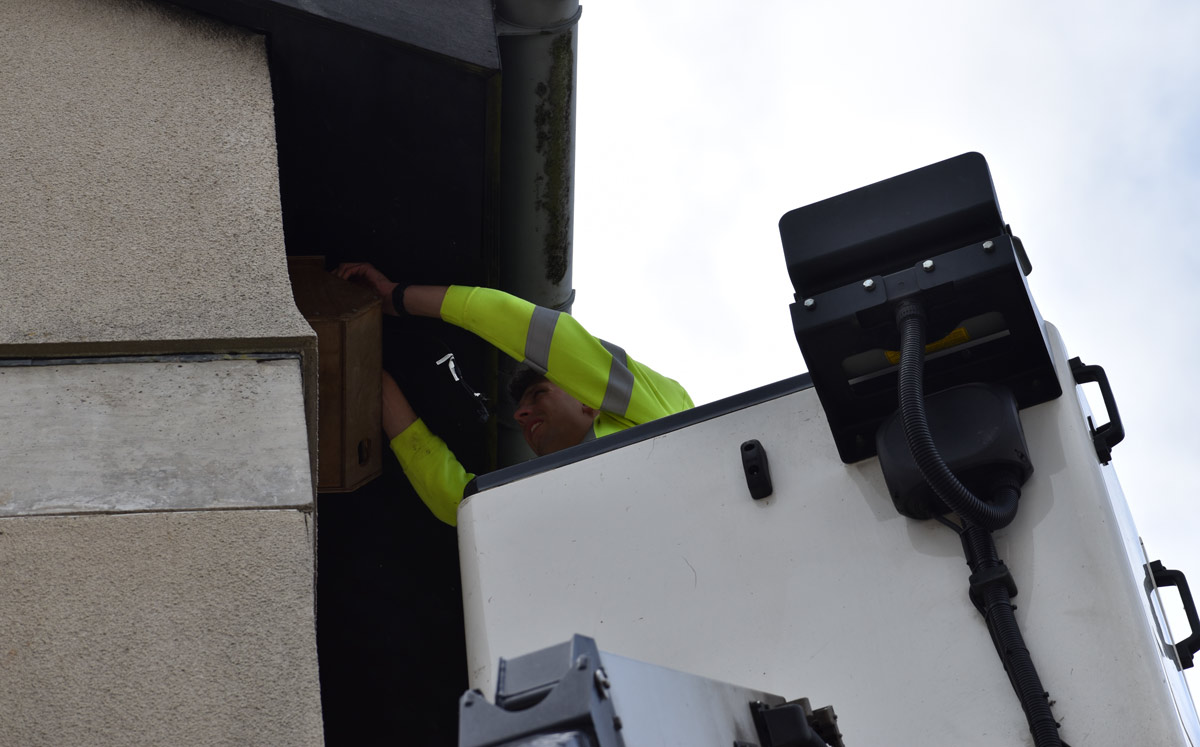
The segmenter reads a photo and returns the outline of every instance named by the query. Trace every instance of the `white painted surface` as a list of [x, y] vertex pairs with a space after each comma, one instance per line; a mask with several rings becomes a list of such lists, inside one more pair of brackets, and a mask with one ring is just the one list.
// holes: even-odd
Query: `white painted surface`
[[205, 361], [164, 361], [13, 367], [0, 367], [0, 421], [8, 425], [0, 431], [0, 516], [103, 511], [140, 511], [245, 507], [306, 506], [313, 501], [299, 359], [266, 360], [232, 359]]
[[[479, 494], [463, 502], [459, 519], [471, 686], [492, 692], [497, 658], [533, 651], [579, 633], [594, 637], [603, 650], [716, 679], [835, 707], [845, 740], [859, 744], [988, 745], [1032, 744], [1027, 725], [982, 620], [967, 598], [968, 572], [958, 538], [939, 523], [911, 521], [895, 513], [875, 459], [848, 466], [839, 460], [814, 390], [806, 390]], [[1138, 540], [1122, 498], [1106, 489], [1077, 396], [1065, 396], [1021, 413], [1036, 472], [1026, 486], [1015, 524], [996, 533], [997, 544], [1019, 587], [1017, 616], [1069, 744], [1188, 744], [1170, 689], [1183, 678], [1162, 654], [1142, 583], [1141, 559], [1126, 553]], [[737, 449], [745, 439], [759, 438], [768, 453], [776, 493], [757, 503], [748, 494]], [[1048, 327], [1064, 392], [1075, 391], [1058, 331]]]

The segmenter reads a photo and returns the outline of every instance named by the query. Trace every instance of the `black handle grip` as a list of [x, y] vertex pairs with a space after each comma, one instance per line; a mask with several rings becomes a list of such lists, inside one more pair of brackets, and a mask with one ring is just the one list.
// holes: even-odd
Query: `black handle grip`
[[1200, 649], [1200, 620], [1185, 576], [1182, 571], [1166, 569], [1160, 560], [1152, 561], [1148, 566], [1157, 587], [1176, 586], [1180, 595], [1192, 634], [1187, 638], [1174, 644], [1181, 668], [1186, 669], [1192, 667], [1194, 654]]
[[773, 486], [766, 452], [759, 441], [754, 438], [743, 443], [740, 449], [743, 465], [748, 487], [753, 499], [758, 500], [770, 496], [773, 491]]
[[1106, 464], [1110, 462], [1112, 448], [1124, 439], [1125, 433], [1110, 384], [1102, 367], [1095, 365], [1084, 365], [1079, 357], [1069, 360], [1074, 380], [1078, 384], [1097, 383], [1100, 387], [1102, 397], [1109, 419], [1108, 423], [1093, 429], [1092, 435], [1095, 448], [1101, 463]]

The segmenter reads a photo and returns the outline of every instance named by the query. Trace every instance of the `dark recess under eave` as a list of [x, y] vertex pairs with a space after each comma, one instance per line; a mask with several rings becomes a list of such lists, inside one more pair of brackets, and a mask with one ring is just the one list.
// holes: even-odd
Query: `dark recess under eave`
[[[370, 261], [396, 281], [494, 285], [498, 264], [495, 232], [499, 158], [499, 56], [491, 2], [378, 0], [351, 2], [236, 0], [173, 0], [177, 4], [266, 35], [274, 100], [282, 211], [287, 254], [326, 256], [329, 268], [343, 261]], [[455, 744], [457, 729], [457, 699], [467, 685], [456, 532], [434, 518], [411, 489], [393, 458], [385, 453], [385, 475], [351, 494], [320, 495], [317, 510], [317, 622], [326, 744]], [[477, 422], [435, 362], [448, 348], [476, 388], [492, 387], [495, 354], [474, 336], [437, 321], [384, 319], [384, 361], [433, 431], [443, 437], [468, 469], [479, 473], [494, 468], [494, 434]]]
[[289, 14], [315, 21], [335, 24], [428, 51], [458, 63], [494, 72], [500, 68], [492, 0], [279, 0], [168, 0], [173, 3], [213, 16], [227, 22], [265, 33], [274, 31], [279, 20]]

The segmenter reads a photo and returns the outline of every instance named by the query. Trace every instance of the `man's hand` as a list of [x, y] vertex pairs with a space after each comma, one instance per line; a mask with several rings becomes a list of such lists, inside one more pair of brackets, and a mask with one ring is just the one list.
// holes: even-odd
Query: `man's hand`
[[373, 292], [381, 299], [384, 313], [394, 316], [398, 315], [398, 310], [393, 306], [392, 293], [398, 284], [391, 281], [370, 263], [341, 263], [332, 273], [338, 277], [355, 283]]
[[337, 277], [354, 282], [370, 290], [382, 299], [384, 313], [395, 316], [409, 315], [440, 318], [440, 310], [448, 286], [418, 285], [409, 285], [403, 293], [402, 302], [405, 308], [397, 309], [393, 304], [393, 292], [399, 284], [392, 282], [371, 264], [363, 262], [341, 264], [333, 272]]

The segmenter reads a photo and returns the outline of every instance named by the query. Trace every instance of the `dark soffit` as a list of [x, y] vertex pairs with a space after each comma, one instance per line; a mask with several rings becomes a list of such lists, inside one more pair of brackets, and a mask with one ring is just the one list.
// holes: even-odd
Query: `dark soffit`
[[171, 0], [176, 3], [232, 23], [268, 33], [286, 16], [296, 14], [345, 26], [418, 48], [486, 71], [497, 71], [500, 65], [498, 46], [491, 0]]

